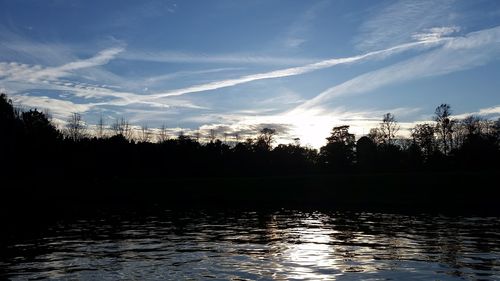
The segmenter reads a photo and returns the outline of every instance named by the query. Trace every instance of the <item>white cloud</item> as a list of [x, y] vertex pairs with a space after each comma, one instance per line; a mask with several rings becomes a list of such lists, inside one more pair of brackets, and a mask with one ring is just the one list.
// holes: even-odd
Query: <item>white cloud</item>
[[449, 38], [440, 38], [435, 40], [414, 42], [403, 44], [382, 50], [370, 52], [368, 53], [351, 57], [330, 59], [302, 66], [283, 69], [262, 73], [248, 75], [232, 79], [211, 82], [204, 84], [196, 85], [184, 88], [172, 90], [162, 93], [155, 94], [145, 97], [145, 100], [149, 100], [182, 95], [187, 94], [219, 89], [259, 80], [268, 79], [279, 78], [299, 75], [322, 69], [329, 68], [338, 65], [352, 63], [379, 56], [386, 56], [412, 49], [418, 48], [433, 47], [440, 44], [442, 44]]
[[331, 3], [328, 1], [321, 1], [315, 3], [303, 12], [290, 26], [284, 40], [284, 46], [288, 48], [299, 48], [303, 43], [308, 42], [307, 35], [317, 17], [320, 12], [324, 10], [326, 6]]
[[294, 58], [286, 57], [264, 56], [256, 56], [256, 55], [240, 53], [241, 54], [224, 54], [220, 55], [206, 54], [196, 54], [183, 52], [167, 51], [132, 51], [123, 52], [119, 57], [121, 59], [143, 61], [173, 63], [201, 63], [224, 64], [267, 65], [297, 65], [310, 63], [316, 60], [315, 59], [307, 58]]
[[435, 40], [443, 37], [448, 36], [460, 31], [460, 27], [456, 26], [450, 26], [448, 27], [435, 27], [423, 30], [422, 32], [416, 33], [412, 35], [412, 38], [418, 41], [422, 41]]
[[14, 62], [10, 63], [0, 62], [0, 77], [4, 78], [1, 80], [17, 80], [38, 81], [44, 79], [56, 79], [62, 77], [71, 75], [71, 72], [80, 69], [93, 67], [105, 64], [125, 49], [118, 47], [103, 50], [91, 58], [73, 61], [56, 67], [44, 67], [40, 65], [32, 65], [16, 63]]
[[473, 112], [469, 112], [456, 115], [452, 116], [457, 119], [462, 119], [468, 116], [473, 115], [481, 116], [491, 118], [491, 117], [496, 118], [500, 118], [500, 104], [496, 106], [479, 109], [479, 111]]
[[13, 101], [17, 104], [31, 108], [36, 108], [40, 110], [47, 110], [58, 119], [65, 119], [73, 113], [81, 113], [85, 112], [94, 107], [94, 104], [89, 103], [83, 104], [77, 104], [70, 101], [57, 99], [45, 96], [16, 95], [12, 97]]
[[440, 1], [424, 0], [419, 1], [407, 0], [401, 0], [389, 4], [378, 10], [374, 7], [376, 13], [367, 19], [362, 25], [360, 29], [360, 34], [356, 40], [358, 48], [365, 50], [370, 50], [382, 48], [407, 42], [412, 39], [412, 36], [430, 28], [438, 26], [455, 26], [455, 19], [453, 9], [453, 0], [444, 0]]
[[171, 80], [176, 79], [181, 77], [192, 76], [202, 74], [206, 74], [224, 72], [237, 70], [241, 70], [244, 68], [236, 67], [227, 67], [225, 68], [221, 68], [205, 69], [199, 70], [185, 71], [181, 71], [160, 75], [146, 78], [145, 81], [147, 84], [154, 83], [167, 80]]
[[500, 106], [495, 106], [493, 107], [492, 107], [481, 109], [480, 110], [478, 113], [478, 115], [492, 115], [496, 114], [496, 115], [500, 114]]
[[399, 83], [424, 77], [441, 75], [479, 66], [491, 61], [500, 57], [500, 27], [493, 28], [470, 33], [463, 37], [448, 38], [443, 46], [439, 48], [407, 60], [381, 69], [366, 73], [326, 90], [310, 100], [297, 107], [297, 109], [304, 110], [316, 107], [324, 107], [335, 98], [342, 95], [349, 95], [365, 93], [383, 86], [395, 83]]

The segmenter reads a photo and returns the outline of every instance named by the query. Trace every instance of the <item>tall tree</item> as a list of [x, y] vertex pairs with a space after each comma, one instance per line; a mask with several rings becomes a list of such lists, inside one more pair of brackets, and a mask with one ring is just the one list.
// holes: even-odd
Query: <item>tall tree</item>
[[168, 135], [167, 128], [165, 124], [161, 124], [163, 125], [161, 126], [157, 136], [157, 141], [160, 143], [165, 143], [168, 139]]
[[81, 116], [79, 113], [73, 113], [68, 120], [66, 126], [66, 131], [65, 129], [66, 137], [75, 141], [77, 141], [85, 137], [86, 133], [86, 125]]
[[346, 170], [350, 168], [354, 162], [354, 158], [355, 136], [349, 132], [349, 125], [345, 125], [341, 126], [333, 127], [330, 137], [326, 138], [328, 143], [320, 149], [320, 156], [322, 161], [325, 165], [338, 171]]
[[442, 104], [435, 109], [435, 115], [434, 120], [437, 122], [436, 127], [436, 131], [440, 139], [441, 144], [443, 152], [445, 155], [449, 152], [452, 140], [453, 124], [454, 123], [450, 116], [451, 116], [451, 109], [450, 105], [446, 104]]
[[369, 170], [373, 170], [376, 168], [377, 152], [377, 146], [373, 139], [366, 136], [362, 136], [356, 143], [356, 152], [357, 164], [359, 168], [365, 171]]
[[99, 138], [104, 138], [106, 133], [106, 125], [103, 116], [101, 115], [99, 119], [97, 124], [96, 125], [96, 137]]
[[400, 128], [400, 127], [396, 120], [394, 115], [390, 113], [387, 113], [383, 115], [383, 119], [381, 124], [380, 125], [380, 131], [382, 135], [383, 141], [386, 144], [392, 144], [395, 137]]
[[270, 150], [274, 141], [276, 130], [271, 128], [264, 128], [260, 131], [260, 135], [258, 136], [256, 145], [266, 150]]
[[435, 146], [435, 142], [436, 142], [434, 134], [434, 127], [428, 124], [418, 124], [413, 128], [411, 130], [411, 136], [414, 142], [421, 150], [424, 156], [424, 157], [428, 158], [434, 152]]
[[142, 125], [140, 129], [139, 140], [139, 142], [150, 142], [152, 135], [152, 133], [150, 129], [149, 129], [147, 125]]
[[112, 124], [111, 129], [114, 131], [115, 135], [120, 135], [124, 137], [128, 140], [131, 140], [133, 136], [133, 132], [131, 127], [128, 121], [122, 117], [123, 118], [117, 119], [116, 118], [115, 123]]

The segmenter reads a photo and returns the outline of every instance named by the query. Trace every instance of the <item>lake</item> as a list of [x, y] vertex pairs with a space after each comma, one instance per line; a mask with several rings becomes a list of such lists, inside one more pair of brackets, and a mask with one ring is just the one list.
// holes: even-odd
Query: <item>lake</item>
[[0, 280], [14, 280], [264, 280], [500, 280], [500, 219], [496, 217], [476, 217], [345, 212], [284, 210], [272, 211], [186, 211], [156, 210], [152, 212], [130, 213], [102, 212], [98, 215], [69, 219], [54, 220], [31, 227], [10, 226], [2, 234], [0, 265]]

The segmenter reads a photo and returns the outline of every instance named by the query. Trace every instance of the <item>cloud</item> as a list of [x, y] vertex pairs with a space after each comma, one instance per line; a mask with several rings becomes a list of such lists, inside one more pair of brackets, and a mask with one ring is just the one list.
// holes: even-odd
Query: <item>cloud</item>
[[452, 35], [452, 34], [460, 31], [460, 27], [456, 26], [450, 26], [448, 27], [435, 27], [427, 29], [424, 29], [423, 32], [416, 33], [412, 35], [412, 38], [418, 41], [423, 41], [434, 40], [447, 36]]
[[330, 1], [322, 1], [315, 3], [303, 12], [291, 25], [288, 30], [284, 43], [285, 47], [290, 48], [295, 48], [300, 47], [303, 43], [307, 42], [307, 35], [319, 13], [324, 10], [326, 6], [330, 4]]
[[236, 135], [242, 141], [248, 138], [253, 138], [257, 137], [262, 129], [267, 128], [271, 128], [275, 130], [277, 137], [289, 141], [291, 140], [290, 132], [293, 126], [292, 124], [268, 123], [251, 123], [237, 122], [239, 123], [223, 124], [224, 123], [205, 124], [199, 127], [198, 131], [203, 133], [205, 137], [209, 136], [211, 132], [215, 133], [216, 138], [222, 139], [226, 137], [234, 139]]
[[228, 87], [259, 80], [267, 79], [280, 78], [299, 75], [314, 71], [332, 67], [338, 65], [352, 63], [379, 56], [386, 56], [412, 49], [418, 48], [433, 47], [446, 41], [449, 38], [440, 38], [435, 40], [414, 42], [403, 44], [382, 50], [375, 51], [351, 57], [330, 59], [297, 67], [288, 68], [284, 69], [261, 73], [248, 75], [236, 78], [212, 82], [169, 91], [162, 93], [154, 94], [144, 98], [150, 100], [201, 92]]
[[470, 33], [463, 37], [449, 38], [446, 41], [441, 47], [429, 52], [390, 66], [364, 74], [328, 89], [324, 91], [315, 97], [298, 106], [297, 109], [303, 110], [310, 109], [317, 107], [322, 108], [338, 96], [365, 93], [389, 84], [398, 83], [430, 76], [442, 75], [483, 65], [500, 56], [500, 26], [493, 28]]
[[[104, 50], [90, 58], [71, 62], [55, 67], [43, 67], [39, 65], [33, 65], [14, 63], [0, 63], [0, 76], [4, 76], [2, 81], [12, 82], [17, 87], [26, 90], [32, 88], [50, 89], [70, 92], [79, 97], [104, 99], [100, 105], [126, 106], [133, 104], [143, 104], [153, 106], [167, 106], [172, 104], [194, 108], [202, 108], [183, 101], [177, 102], [171, 98], [185, 94], [201, 92], [233, 86], [258, 80], [286, 77], [303, 74], [341, 64], [352, 63], [379, 56], [385, 56], [411, 49], [432, 47], [444, 43], [448, 38], [433, 38], [428, 40], [403, 44], [389, 48], [352, 57], [331, 59], [305, 65], [267, 72], [248, 75], [237, 78], [223, 80], [172, 90], [166, 92], [141, 95], [126, 91], [117, 90], [107, 87], [85, 85], [81, 82], [65, 83], [60, 83], [61, 77], [73, 75], [75, 71], [94, 67], [108, 63], [112, 59], [123, 53], [124, 48], [120, 46]], [[154, 82], [171, 78], [168, 74], [149, 78]], [[162, 100], [168, 97], [168, 101]], [[124, 81], [124, 85], [128, 84]]]
[[104, 50], [91, 58], [73, 61], [56, 67], [44, 67], [40, 65], [33, 65], [17, 63], [13, 62], [9, 63], [0, 63], [0, 77], [3, 77], [3, 80], [23, 80], [34, 81], [44, 79], [56, 79], [62, 77], [71, 75], [71, 72], [80, 69], [93, 67], [106, 64], [118, 54], [124, 50], [121, 46]]
[[17, 95], [12, 97], [14, 103], [31, 108], [36, 108], [40, 110], [48, 110], [52, 116], [53, 115], [57, 118], [61, 119], [65, 119], [73, 113], [81, 113], [85, 112], [94, 107], [94, 104], [89, 103], [83, 104], [77, 104], [70, 101], [57, 99], [46, 96], [37, 96], [21, 95]]
[[162, 81], [176, 79], [182, 77], [204, 74], [216, 73], [229, 71], [240, 70], [244, 69], [245, 68], [237, 67], [227, 67], [225, 68], [203, 69], [204, 70], [182, 71], [155, 76], [146, 78], [145, 81], [147, 84], [152, 83], [156, 83]]
[[455, 19], [453, 9], [453, 0], [444, 0], [440, 1], [424, 0], [419, 1], [407, 0], [392, 2], [380, 9], [376, 9], [374, 14], [367, 19], [360, 27], [360, 33], [355, 41], [358, 48], [364, 50], [370, 50], [384, 48], [387, 46], [395, 45], [410, 41], [415, 34], [419, 34], [424, 30], [438, 26], [455, 26]]
[[473, 112], [464, 113], [452, 116], [457, 119], [462, 119], [468, 116], [472, 115], [476, 115], [491, 118], [500, 118], [500, 104], [496, 106], [479, 109], [479, 111]]
[[[401, 108], [377, 109], [365, 109], [359, 110], [347, 109], [343, 107], [337, 107], [324, 111], [316, 111], [310, 110], [298, 112], [284, 112], [276, 114], [263, 114], [251, 116], [246, 113], [238, 113], [220, 114], [211, 116], [211, 120], [203, 120], [209, 124], [201, 125], [200, 130], [207, 130], [219, 128], [224, 128], [220, 131], [233, 135], [237, 133], [242, 140], [248, 137], [255, 137], [258, 132], [265, 127], [277, 129], [277, 137], [278, 143], [293, 143], [293, 138], [299, 138], [302, 145], [310, 146], [314, 148], [318, 148], [324, 145], [330, 132], [333, 127], [341, 125], [350, 125], [350, 131], [359, 137], [368, 133], [370, 128], [378, 127], [382, 119], [383, 114], [390, 112], [394, 113], [398, 119], [419, 112], [420, 108]], [[407, 135], [409, 130], [414, 124], [410, 122], [400, 122], [401, 128], [400, 135]]]
[[480, 110], [478, 113], [478, 115], [499, 115], [500, 113], [500, 106], [495, 106], [493, 107], [492, 107], [481, 109]]
[[93, 57], [86, 59], [76, 61], [65, 64], [59, 67], [53, 68], [62, 71], [69, 71], [101, 65], [106, 64], [111, 60], [115, 58], [118, 54], [125, 50], [123, 47], [113, 47], [99, 52], [98, 54]]
[[130, 50], [119, 55], [119, 59], [138, 61], [160, 62], [171, 63], [191, 63], [196, 64], [200, 63], [215, 64], [224, 64], [267, 65], [297, 65], [310, 63], [316, 60], [315, 59], [309, 58], [294, 58], [286, 57], [264, 56], [257, 56], [249, 54], [224, 54], [220, 55], [204, 54], [196, 54], [183, 52], [167, 51], [144, 51]]

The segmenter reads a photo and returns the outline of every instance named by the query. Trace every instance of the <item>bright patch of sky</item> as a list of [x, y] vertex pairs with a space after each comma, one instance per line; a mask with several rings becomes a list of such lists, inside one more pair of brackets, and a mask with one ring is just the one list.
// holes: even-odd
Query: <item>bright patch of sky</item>
[[359, 137], [380, 123], [383, 113], [392, 112], [406, 129], [415, 123], [430, 120], [435, 107], [442, 103], [450, 103], [457, 116], [474, 113], [491, 119], [500, 117], [500, 4], [498, 0], [467, 1], [276, 1], [95, 1], [81, 0], [13, 1], [1, 0], [0, 5], [0, 88], [16, 102], [26, 106], [49, 110], [55, 119], [64, 120], [73, 112], [78, 112], [92, 125], [103, 115], [110, 124], [117, 118], [124, 117], [134, 124], [158, 127], [163, 125], [187, 132], [216, 130], [221, 138], [229, 136], [247, 136], [263, 127], [275, 127], [280, 134], [280, 141], [287, 142], [298, 137], [303, 145], [322, 146], [332, 127], [348, 123]]

